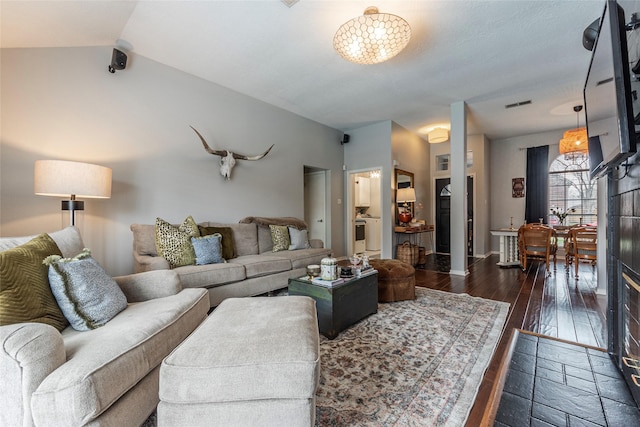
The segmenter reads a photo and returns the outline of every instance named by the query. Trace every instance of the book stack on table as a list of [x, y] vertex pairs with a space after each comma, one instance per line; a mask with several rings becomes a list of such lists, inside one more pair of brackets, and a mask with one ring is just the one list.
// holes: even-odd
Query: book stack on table
[[[330, 288], [336, 287], [343, 284], [347, 283], [355, 279], [368, 276], [379, 272], [372, 267], [369, 267], [364, 270], [362, 270], [359, 276], [355, 275], [349, 278], [343, 277], [333, 280], [324, 280], [316, 277], [311, 280], [311, 283], [322, 286]], [[302, 280], [308, 280], [308, 276], [303, 276], [305, 277], [299, 278]]]

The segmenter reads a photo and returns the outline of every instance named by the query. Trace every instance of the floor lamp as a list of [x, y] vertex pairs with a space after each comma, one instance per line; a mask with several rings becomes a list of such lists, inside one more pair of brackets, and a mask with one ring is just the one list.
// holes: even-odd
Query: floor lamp
[[112, 169], [92, 164], [69, 161], [55, 160], [37, 160], [34, 166], [34, 191], [36, 195], [42, 195], [60, 197], [69, 197], [69, 200], [62, 200], [62, 210], [70, 211], [70, 225], [75, 226], [75, 211], [84, 210], [84, 202], [75, 199], [78, 197], [83, 198], [111, 198]]

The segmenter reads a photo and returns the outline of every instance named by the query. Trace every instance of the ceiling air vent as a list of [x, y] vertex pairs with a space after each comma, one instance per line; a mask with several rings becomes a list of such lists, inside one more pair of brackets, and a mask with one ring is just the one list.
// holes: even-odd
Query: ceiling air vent
[[510, 104], [506, 105], [505, 106], [506, 109], [523, 106], [526, 105], [530, 104], [533, 102], [530, 100], [525, 100], [527, 101], [523, 101]]

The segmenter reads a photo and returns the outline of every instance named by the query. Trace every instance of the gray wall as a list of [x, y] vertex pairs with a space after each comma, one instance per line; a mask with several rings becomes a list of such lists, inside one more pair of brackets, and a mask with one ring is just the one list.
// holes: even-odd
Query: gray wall
[[[344, 146], [345, 160], [345, 170], [350, 171], [372, 168], [381, 168], [381, 174], [380, 181], [382, 190], [381, 197], [382, 258], [392, 258], [392, 231], [391, 202], [392, 198], [391, 183], [393, 170], [391, 164], [391, 121], [383, 121], [346, 132], [351, 136], [350, 142]], [[350, 213], [345, 209], [344, 213], [346, 223], [350, 221]], [[345, 195], [347, 192], [346, 188], [348, 182], [345, 171]], [[351, 234], [345, 232], [345, 246], [347, 237]]]
[[[414, 173], [414, 186], [416, 194], [416, 204], [422, 203], [422, 209], [416, 213], [416, 219], [426, 220], [427, 224], [433, 224], [433, 219], [430, 214], [431, 196], [429, 179], [430, 175], [430, 167], [429, 163], [430, 145], [426, 140], [397, 124], [393, 121], [392, 132], [392, 155], [393, 159], [396, 163], [396, 168]], [[393, 176], [392, 188], [395, 188], [395, 176]]]
[[[526, 148], [540, 146], [549, 145], [549, 166], [558, 155], [558, 141], [563, 137], [563, 130], [547, 132], [527, 135], [507, 139], [495, 140], [491, 141], [491, 161], [492, 166], [490, 176], [491, 190], [491, 218], [490, 225], [491, 229], [508, 228], [510, 224], [510, 217], [513, 217], [514, 228], [518, 227], [524, 222], [525, 204], [525, 198], [512, 198], [512, 178], [526, 177]], [[491, 247], [492, 251], [499, 252], [499, 238], [493, 235]], [[525, 192], [527, 183], [525, 180]]]
[[[53, 231], [67, 225], [61, 218], [60, 199], [33, 195], [33, 165], [37, 159], [59, 159], [96, 163], [113, 169], [113, 198], [105, 200], [87, 199], [79, 223], [86, 244], [109, 273], [116, 275], [132, 272], [130, 223], [153, 223], [156, 216], [178, 223], [190, 214], [197, 221], [236, 222], [247, 215], [304, 217], [303, 192], [303, 164], [331, 170], [331, 230], [334, 256], [344, 255], [342, 206], [336, 200], [343, 197], [343, 149], [339, 143], [341, 132], [139, 56], [130, 55], [126, 70], [111, 74], [105, 69], [111, 57], [111, 47], [88, 47], [84, 48], [6, 49], [1, 50], [1, 109], [0, 236], [11, 236]], [[232, 180], [225, 182], [218, 172], [218, 157], [207, 154], [189, 125], [196, 127], [214, 148], [229, 149], [248, 155], [258, 154], [274, 143], [274, 148], [268, 156], [257, 162], [239, 161], [233, 172]]]

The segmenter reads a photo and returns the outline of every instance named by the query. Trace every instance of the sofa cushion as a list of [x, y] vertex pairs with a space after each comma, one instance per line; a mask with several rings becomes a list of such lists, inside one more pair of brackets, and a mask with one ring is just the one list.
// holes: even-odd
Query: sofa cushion
[[[71, 257], [77, 254], [83, 250], [84, 244], [78, 230], [75, 226], [70, 226], [60, 230], [47, 233], [55, 242], [61, 252], [63, 257]], [[39, 235], [29, 235], [31, 236], [9, 237], [0, 238], [0, 251], [5, 250], [24, 244], [38, 236]]]
[[62, 258], [57, 255], [48, 256], [43, 263], [49, 266], [48, 275], [52, 292], [64, 315], [74, 329], [81, 331], [95, 329], [103, 325], [121, 311], [127, 307], [127, 299], [118, 285], [91, 256], [90, 251], [86, 249], [73, 258]]
[[235, 256], [251, 255], [258, 254], [258, 245], [257, 226], [254, 224], [228, 224], [209, 222], [201, 225], [209, 227], [226, 227], [231, 228], [232, 232], [235, 252]]
[[36, 425], [85, 425], [101, 414], [152, 370], [205, 319], [209, 306], [208, 293], [202, 289], [184, 289], [177, 295], [131, 304], [103, 327], [82, 333], [69, 327], [62, 332], [68, 361], [47, 377], [33, 394], [31, 407]]
[[282, 225], [291, 226], [298, 229], [308, 229], [307, 224], [303, 220], [293, 217], [246, 217], [238, 221], [241, 223], [256, 224], [258, 229], [258, 241], [259, 253], [272, 252], [273, 246], [269, 225]]
[[43, 260], [50, 255], [61, 255], [59, 248], [51, 237], [46, 234], [42, 234], [19, 246], [0, 252], [0, 325], [5, 325], [24, 322], [38, 322], [48, 324], [61, 331], [69, 324], [59, 307], [50, 289], [47, 271], [47, 267], [43, 264]]
[[272, 252], [276, 252], [286, 250], [288, 250], [290, 243], [289, 231], [287, 226], [273, 225], [269, 225], [269, 227], [273, 244]]
[[313, 264], [320, 264], [322, 259], [330, 255], [331, 250], [326, 248], [310, 248], [308, 249], [304, 249], [292, 251], [283, 251], [267, 255], [260, 255], [265, 256], [276, 257], [286, 259], [290, 261], [293, 269], [304, 268], [308, 265]]
[[222, 251], [222, 257], [226, 260], [231, 259], [235, 257], [235, 250], [233, 236], [233, 229], [230, 227], [208, 227], [200, 225], [199, 224], [199, 228], [201, 236], [204, 236], [217, 233], [221, 235]]
[[246, 278], [245, 267], [241, 264], [235, 264], [230, 261], [226, 263], [211, 264], [200, 266], [185, 266], [174, 269], [178, 274], [183, 287], [187, 288], [212, 287], [244, 280]]
[[185, 219], [181, 225], [175, 226], [160, 218], [156, 218], [155, 227], [155, 233], [157, 252], [169, 262], [172, 268], [185, 265], [191, 265], [195, 264], [195, 253], [190, 238], [201, 236], [197, 225], [191, 216]]
[[224, 262], [222, 255], [221, 241], [222, 237], [218, 232], [210, 235], [199, 237], [192, 237], [191, 240], [196, 257], [196, 265], [204, 265]]
[[132, 224], [130, 228], [133, 234], [133, 242], [134, 252], [143, 255], [158, 256], [155, 240], [155, 225], [145, 224]]
[[238, 264], [244, 266], [247, 279], [255, 277], [265, 276], [268, 275], [291, 270], [292, 265], [289, 259], [272, 255], [263, 254], [261, 255], [249, 255], [230, 260], [228, 264]]

